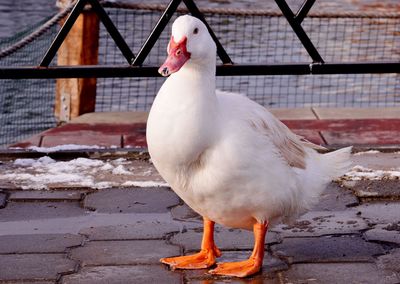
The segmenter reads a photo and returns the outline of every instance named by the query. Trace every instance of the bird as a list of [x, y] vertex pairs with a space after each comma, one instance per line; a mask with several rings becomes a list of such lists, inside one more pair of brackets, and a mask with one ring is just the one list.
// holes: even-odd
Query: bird
[[[170, 266], [171, 269], [199, 269], [214, 268], [207, 272], [214, 275], [245, 277], [258, 273], [261, 269], [264, 257], [265, 236], [269, 227], [282, 222], [290, 222], [308, 210], [317, 202], [318, 198], [329, 182], [345, 173], [350, 167], [351, 146], [327, 153], [321, 153], [322, 146], [316, 145], [295, 134], [265, 108], [244, 95], [216, 90], [216, 45], [204, 23], [197, 18], [189, 15], [177, 17], [172, 26], [172, 32], [167, 48], [167, 58], [158, 70], [161, 75], [168, 77], [159, 90], [150, 109], [146, 130], [146, 137], [151, 160], [157, 170], [175, 192], [186, 204], [203, 217], [203, 234], [200, 251], [192, 255], [161, 258], [161, 262]], [[249, 258], [243, 261], [217, 263], [217, 258], [222, 255], [214, 240], [214, 224], [254, 231], [254, 248]]]

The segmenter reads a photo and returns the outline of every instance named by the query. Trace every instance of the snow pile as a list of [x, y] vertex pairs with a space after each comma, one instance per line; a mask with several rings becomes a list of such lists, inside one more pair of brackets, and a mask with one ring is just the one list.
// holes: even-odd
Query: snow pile
[[399, 179], [400, 177], [400, 168], [388, 170], [375, 170], [363, 167], [363, 166], [358, 165], [354, 167], [342, 177], [342, 179], [347, 180], [355, 180], [353, 181], [362, 180], [372, 180], [393, 179]]
[[169, 186], [167, 185], [169, 184], [160, 182], [152, 181], [126, 181], [120, 186], [129, 187], [152, 187]]
[[111, 171], [115, 175], [131, 175], [132, 173], [126, 170], [123, 165], [119, 165]]
[[[64, 145], [60, 145], [53, 147], [42, 147], [32, 146], [28, 148], [30, 150], [42, 153], [49, 153], [61, 151], [83, 150], [92, 149], [103, 149], [106, 147], [101, 147], [97, 145], [84, 145], [70, 144], [66, 144]], [[113, 146], [110, 148], [115, 148], [118, 146], [113, 147]]]
[[381, 153], [380, 151], [376, 150], [371, 150], [367, 151], [354, 153], [354, 156], [369, 155], [373, 154], [377, 154]]
[[396, 155], [400, 154], [400, 151], [390, 152], [384, 152], [377, 150], [370, 150], [366, 151], [363, 151], [352, 154], [355, 156], [369, 155], [378, 154], [388, 154], [388, 153], [392, 154], [396, 154]]
[[[0, 182], [7, 182], [23, 189], [41, 189], [73, 187], [87, 187], [96, 189], [123, 186], [150, 187], [169, 186], [160, 179], [153, 180], [149, 180], [150, 177], [144, 178], [147, 174], [143, 175], [140, 171], [135, 174], [137, 170], [127, 160], [122, 158], [104, 161], [95, 159], [79, 158], [68, 161], [57, 161], [47, 156], [37, 159], [16, 159], [3, 173], [0, 177]], [[150, 172], [146, 168], [145, 173]]]

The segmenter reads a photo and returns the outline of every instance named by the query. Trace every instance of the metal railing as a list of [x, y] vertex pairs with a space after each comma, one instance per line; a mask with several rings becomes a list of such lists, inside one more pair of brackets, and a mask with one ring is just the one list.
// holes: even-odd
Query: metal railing
[[[159, 76], [157, 72], [158, 66], [142, 66], [144, 61], [181, 2], [185, 4], [189, 12], [203, 21], [208, 28], [217, 46], [217, 52], [223, 64], [217, 66], [217, 76], [267, 75], [284, 75], [333, 74], [400, 73], [400, 61], [362, 62], [325, 62], [301, 25], [316, 0], [306, 0], [298, 11], [294, 13], [287, 4], [285, 0], [274, 0], [280, 9], [298, 38], [311, 58], [311, 62], [307, 63], [285, 64], [235, 64], [231, 59], [196, 5], [192, 0], [172, 0], [165, 9], [159, 20], [136, 56], [132, 52], [98, 0], [77, 0], [69, 16], [40, 63], [39, 66], [0, 67], [0, 79], [68, 78], [88, 78], [95, 77], [99, 78], [116, 77], [155, 77]], [[48, 67], [79, 15], [84, 9], [86, 4], [90, 4], [110, 34], [128, 62], [126, 66], [66, 66]]]
[[[309, 11], [314, 1], [305, 1], [301, 9], [293, 13], [283, 0], [276, 0], [283, 10], [251, 10], [212, 8], [197, 9], [193, 1], [171, 1], [169, 5], [149, 4], [136, 4], [116, 1], [80, 0], [54, 16], [0, 44], [0, 147], [33, 135], [56, 125], [57, 121], [66, 121], [77, 114], [72, 104], [78, 92], [82, 100], [78, 105], [86, 107], [78, 115], [90, 111], [148, 111], [157, 92], [164, 80], [157, 72], [158, 65], [165, 57], [165, 48], [169, 39], [170, 25], [175, 16], [190, 12], [199, 17], [208, 24], [218, 43], [217, 88], [245, 94], [265, 107], [276, 108], [287, 108], [317, 106], [328, 107], [387, 107], [400, 106], [400, 63], [398, 27], [400, 23], [400, 12], [337, 12]], [[103, 24], [97, 32], [87, 29], [86, 34], [99, 41], [93, 62], [70, 66], [65, 53], [65, 43], [74, 51], [77, 47], [71, 36], [79, 26], [80, 13], [84, 17], [98, 17]], [[81, 89], [84, 80], [91, 85], [92, 89]], [[77, 88], [70, 88], [71, 81]]]

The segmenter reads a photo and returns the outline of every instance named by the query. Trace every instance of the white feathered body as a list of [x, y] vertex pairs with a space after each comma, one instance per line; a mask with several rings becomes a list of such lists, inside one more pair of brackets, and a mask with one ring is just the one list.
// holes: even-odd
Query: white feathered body
[[216, 47], [205, 26], [198, 20], [189, 16], [182, 16], [175, 21], [172, 30], [173, 40], [179, 42], [186, 37], [187, 41], [186, 47], [191, 57], [179, 70], [168, 78], [161, 88], [152, 106], [147, 123], [147, 140], [149, 152], [155, 167], [176, 193], [193, 209], [201, 215], [226, 226], [251, 229], [254, 223], [268, 221], [274, 223], [287, 220], [304, 212], [315, 202], [322, 191], [331, 180], [343, 174], [350, 165], [349, 161], [350, 147], [327, 154], [319, 154], [313, 149], [317, 146], [302, 140], [292, 132], [263, 107], [242, 95], [219, 92], [215, 90], [215, 59]]
[[[285, 221], [306, 211], [317, 199], [320, 193], [332, 179], [344, 173], [348, 166], [349, 148], [323, 155], [318, 153], [307, 143], [302, 141], [263, 107], [241, 95], [221, 92], [215, 92], [214, 73], [208, 75], [185, 65], [178, 73], [174, 74], [164, 83], [154, 102], [148, 119], [147, 134], [149, 151], [155, 167], [178, 195], [193, 209], [201, 215], [226, 226], [251, 229], [254, 223], [267, 220], [271, 223]], [[292, 143], [302, 148], [303, 156], [292, 159], [304, 159], [304, 165], [290, 165], [291, 159], [287, 153], [282, 154], [282, 147], [292, 147]], [[298, 150], [288, 148], [289, 154], [296, 155]]]

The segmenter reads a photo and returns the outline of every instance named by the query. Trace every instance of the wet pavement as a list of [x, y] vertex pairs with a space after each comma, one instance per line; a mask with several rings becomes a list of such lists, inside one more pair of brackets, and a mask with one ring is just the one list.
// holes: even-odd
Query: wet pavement
[[[243, 279], [207, 275], [207, 270], [189, 271], [171, 271], [158, 261], [161, 257], [192, 253], [199, 249], [202, 233], [202, 219], [189, 208], [167, 187], [120, 187], [93, 189], [82, 186], [53, 188], [46, 190], [21, 190], [17, 185], [1, 184], [0, 201], [0, 283], [191, 283], [375, 283], [400, 283], [400, 187], [396, 178], [383, 178], [376, 180], [353, 180], [345, 179], [332, 183], [324, 193], [319, 204], [292, 224], [275, 226], [268, 233], [265, 247], [266, 253], [262, 272], [252, 277]], [[253, 239], [251, 232], [217, 226], [215, 239], [223, 254], [217, 261], [232, 261], [246, 259], [252, 251]], [[376, 170], [387, 170], [398, 166], [399, 153], [371, 153], [353, 155], [354, 164]], [[158, 178], [151, 163], [144, 159], [131, 159], [126, 167], [131, 170], [152, 171], [152, 178]], [[3, 160], [1, 167], [9, 167], [13, 160]], [[114, 179], [121, 178], [115, 174]]]

